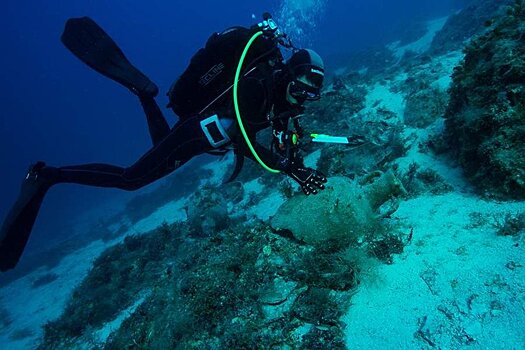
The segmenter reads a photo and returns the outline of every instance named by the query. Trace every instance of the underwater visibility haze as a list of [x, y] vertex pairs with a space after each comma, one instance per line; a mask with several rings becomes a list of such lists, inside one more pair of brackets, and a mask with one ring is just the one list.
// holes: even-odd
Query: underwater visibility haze
[[7, 0], [4, 6], [1, 65], [0, 161], [3, 169], [0, 207], [0, 345], [6, 349], [422, 349], [438, 348], [525, 349], [525, 71], [525, 8], [522, 0], [372, 1], [345, 0], [199, 1], [113, 1], [23, 2]]
[[[65, 50], [59, 39], [67, 18], [78, 16], [92, 16], [122, 46], [130, 59], [153, 79], [161, 89], [161, 98], [184, 69], [192, 55], [203, 44], [210, 33], [235, 25], [252, 25], [252, 14], [258, 17], [264, 12], [269, 11], [279, 18], [283, 26], [298, 43], [314, 45], [321, 54], [343, 54], [392, 40], [395, 31], [402, 31], [405, 22], [419, 21], [438, 15], [449, 13], [463, 5], [461, 1], [428, 2], [415, 6], [409, 1], [393, 4], [387, 1], [329, 1], [313, 0], [309, 1], [275, 1], [263, 4], [231, 0], [227, 5], [218, 5], [213, 1], [185, 2], [156, 1], [147, 4], [137, 1], [118, 2], [113, 3], [74, 1], [63, 4], [35, 1], [31, 5], [8, 1], [5, 7], [6, 29], [1, 35], [7, 53], [0, 58], [4, 67], [13, 67], [3, 72], [1, 135], [2, 149], [1, 160], [7, 170], [2, 174], [5, 184], [0, 201], [0, 212], [3, 218], [17, 195], [21, 176], [30, 164], [40, 159], [55, 164], [71, 164], [95, 162], [130, 164], [150, 145], [140, 107], [125, 90], [91, 71]], [[72, 222], [78, 221], [78, 213], [98, 206], [119, 196], [129, 198], [125, 194], [109, 190], [85, 189], [66, 185], [55, 188], [46, 199], [50, 204], [43, 207], [35, 230], [44, 232], [34, 238], [35, 248], [49, 240], [49, 236], [68, 237]], [[173, 124], [176, 117], [167, 112], [167, 116]]]

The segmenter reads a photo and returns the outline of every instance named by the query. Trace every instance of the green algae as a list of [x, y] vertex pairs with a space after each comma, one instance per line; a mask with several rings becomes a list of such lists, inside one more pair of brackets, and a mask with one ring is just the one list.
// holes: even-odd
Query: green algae
[[483, 193], [505, 199], [525, 199], [525, 90], [522, 86], [525, 82], [525, 51], [523, 43], [525, 32], [525, 19], [521, 1], [516, 1], [515, 5], [509, 8], [506, 15], [496, 20], [486, 32], [468, 44], [464, 50], [465, 58], [462, 64], [455, 69], [453, 76], [453, 84], [450, 90], [450, 102], [447, 108], [445, 139], [451, 151], [463, 168], [467, 177]]
[[[284, 203], [271, 221], [272, 227], [278, 230], [286, 230], [291, 232], [294, 237], [311, 245], [323, 249], [328, 245], [337, 250], [338, 247], [342, 249], [361, 240], [365, 237], [374, 235], [381, 227], [380, 219], [390, 214], [396, 208], [395, 203], [405, 191], [400, 181], [390, 172], [385, 173], [375, 172], [362, 178], [360, 182], [342, 177], [331, 177], [326, 189], [313, 198], [297, 196]], [[381, 208], [387, 202], [394, 203], [393, 208], [382, 212]]]
[[[211, 349], [215, 348], [308, 349], [318, 347], [344, 349], [344, 325], [338, 320], [347, 309], [352, 296], [360, 282], [360, 270], [365, 258], [349, 251], [361, 250], [365, 254], [366, 248], [348, 245], [347, 249], [311, 246], [278, 234], [264, 223], [240, 223], [212, 233], [195, 234], [202, 226], [191, 227], [187, 224], [164, 225], [145, 235], [127, 237], [124, 241], [103, 253], [96, 261], [89, 275], [74, 292], [61, 318], [46, 324], [42, 349], [72, 348], [80, 344], [96, 344], [100, 348], [110, 349], [137, 348]], [[93, 342], [94, 334], [145, 295], [144, 299], [107, 338]]]

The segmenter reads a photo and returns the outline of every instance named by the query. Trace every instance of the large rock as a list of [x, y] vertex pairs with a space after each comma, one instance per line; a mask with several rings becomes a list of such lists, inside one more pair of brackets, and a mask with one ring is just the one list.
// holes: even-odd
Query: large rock
[[272, 219], [271, 224], [274, 229], [290, 231], [294, 237], [311, 245], [321, 247], [330, 242], [338, 241], [348, 243], [359, 240], [379, 226], [379, 219], [392, 213], [397, 207], [397, 197], [406, 192], [399, 180], [390, 172], [385, 173], [375, 172], [365, 177], [361, 182], [355, 181], [345, 177], [336, 177], [330, 178], [325, 190], [314, 196], [295, 196], [283, 204]]
[[482, 192], [500, 197], [521, 199], [525, 198], [525, 50], [524, 46], [525, 28], [525, 12], [521, 1], [516, 1], [516, 5], [508, 9], [505, 15], [493, 23], [489, 31], [475, 40], [465, 48], [465, 58], [462, 64], [454, 70], [450, 101], [446, 114], [446, 125], [445, 140], [464, 169], [466, 175]]

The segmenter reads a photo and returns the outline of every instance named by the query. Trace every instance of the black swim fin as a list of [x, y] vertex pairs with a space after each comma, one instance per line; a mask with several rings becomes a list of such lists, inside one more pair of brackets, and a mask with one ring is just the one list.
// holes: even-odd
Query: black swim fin
[[130, 63], [122, 51], [111, 37], [94, 21], [88, 17], [83, 17], [79, 18], [72, 18], [67, 21], [61, 39], [64, 45], [77, 57], [86, 64], [103, 75], [123, 85], [137, 95], [144, 97], [155, 97], [158, 93], [158, 87], [146, 76]]
[[42, 161], [31, 167], [27, 175], [22, 184], [20, 193], [18, 198], [5, 219], [0, 232], [0, 271], [6, 271], [14, 268], [18, 262], [28, 241], [33, 226], [44, 197], [51, 185], [50, 181], [38, 176], [38, 171], [46, 165]]

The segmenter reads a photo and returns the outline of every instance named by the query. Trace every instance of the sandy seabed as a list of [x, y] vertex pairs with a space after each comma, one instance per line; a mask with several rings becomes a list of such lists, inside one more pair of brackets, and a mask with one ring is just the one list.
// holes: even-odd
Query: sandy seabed
[[[375, 266], [373, 271], [363, 271], [361, 285], [352, 298], [352, 304], [344, 317], [347, 346], [351, 349], [418, 349], [425, 348], [448, 349], [525, 349], [525, 237], [498, 236], [496, 225], [507, 213], [525, 212], [525, 202], [503, 202], [481, 199], [465, 181], [460, 170], [419, 151], [415, 141], [407, 155], [397, 162], [402, 169], [414, 162], [434, 170], [453, 187], [453, 192], [439, 195], [426, 194], [403, 201], [393, 217], [412, 233], [412, 240], [401, 255], [395, 257], [393, 264]], [[0, 342], [2, 349], [30, 349], [37, 346], [42, 336], [42, 326], [47, 322], [59, 317], [73, 290], [87, 274], [95, 258], [108, 247], [119, 242], [128, 234], [136, 234], [154, 229], [164, 222], [171, 223], [185, 219], [184, 205], [188, 198], [180, 198], [161, 207], [151, 215], [139, 221], [120, 237], [108, 242], [96, 241], [64, 258], [59, 265], [50, 271], [38, 270], [0, 289], [0, 304], [6, 311], [11, 322], [0, 326]], [[365, 111], [380, 107], [386, 108], [402, 119], [404, 108], [404, 96], [393, 92], [389, 85], [376, 84], [368, 87]], [[450, 82], [449, 74], [462, 57], [458, 51], [434, 59], [429, 65], [440, 63], [443, 74], [435, 83], [436, 87], [445, 90]], [[273, 214], [284, 200], [277, 191], [254, 205], [251, 213], [265, 220]], [[227, 159], [207, 165], [216, 174], [208, 180], [216, 184], [231, 160]], [[399, 48], [394, 44], [392, 48], [398, 50], [426, 50], [433, 35], [427, 35], [408, 47]], [[46, 273], [54, 273], [58, 277], [50, 283], [34, 288], [32, 283]], [[261, 184], [256, 181], [244, 184], [245, 195], [261, 192]], [[429, 130], [407, 128], [404, 133], [413, 135], [418, 140], [423, 140]], [[123, 320], [118, 319], [98, 332], [101, 341]], [[443, 18], [429, 23], [429, 32], [435, 33], [444, 23]], [[401, 72], [391, 83], [405, 78]], [[427, 128], [441, 128], [440, 121]]]

